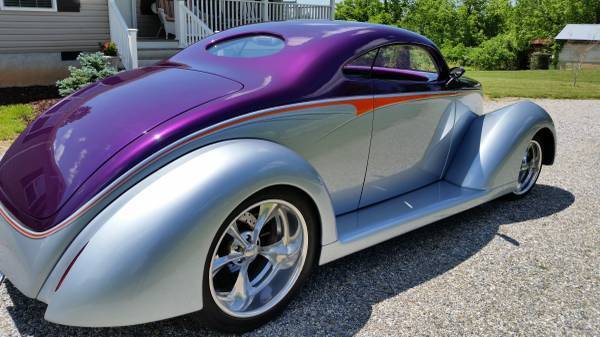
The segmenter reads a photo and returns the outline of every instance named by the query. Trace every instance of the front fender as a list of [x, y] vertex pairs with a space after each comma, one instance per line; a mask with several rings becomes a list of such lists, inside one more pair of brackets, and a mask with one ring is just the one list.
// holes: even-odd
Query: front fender
[[[336, 241], [335, 219], [328, 193], [317, 173], [302, 157], [284, 146], [263, 140], [241, 139], [211, 144], [177, 159], [135, 185], [105, 209], [86, 227], [69, 248], [55, 268], [42, 290], [41, 296], [48, 304], [45, 318], [50, 321], [70, 325], [94, 327], [128, 325], [159, 320], [196, 311], [202, 309], [202, 291], [204, 264], [211, 243], [218, 229], [232, 210], [253, 193], [269, 186], [286, 184], [300, 188], [310, 196], [318, 207], [322, 224], [322, 243]], [[70, 265], [70, 269], [57, 291], [56, 286]]]
[[529, 101], [522, 101], [475, 118], [471, 123], [458, 148], [444, 179], [461, 186], [475, 189], [486, 190], [510, 186], [516, 183], [519, 168], [523, 154], [528, 143], [536, 133], [542, 129], [547, 128], [552, 134], [552, 142], [556, 138], [553, 121], [547, 112], [539, 106]]

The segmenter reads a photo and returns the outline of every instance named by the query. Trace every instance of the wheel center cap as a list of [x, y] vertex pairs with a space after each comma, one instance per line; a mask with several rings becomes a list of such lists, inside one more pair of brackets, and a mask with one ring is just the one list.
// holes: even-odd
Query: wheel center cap
[[257, 255], [258, 253], [258, 246], [253, 244], [254, 245], [250, 245], [245, 249], [244, 254], [245, 257], [253, 257]]

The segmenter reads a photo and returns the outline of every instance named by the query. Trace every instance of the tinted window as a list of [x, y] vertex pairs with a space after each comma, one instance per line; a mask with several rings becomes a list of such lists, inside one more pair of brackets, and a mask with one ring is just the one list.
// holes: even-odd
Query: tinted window
[[377, 54], [377, 49], [375, 49], [360, 56], [348, 64], [348, 65], [352, 66], [371, 67]]
[[406, 45], [392, 45], [381, 48], [374, 65], [376, 67], [391, 68], [403, 70], [409, 70], [426, 73], [426, 76], [431, 80], [437, 79], [437, 68], [430, 54], [424, 49], [418, 46]]
[[207, 50], [211, 54], [219, 56], [231, 57], [248, 58], [267, 56], [278, 52], [284, 48], [285, 44], [283, 40], [277, 37], [268, 35], [252, 35], [228, 40], [211, 45]]

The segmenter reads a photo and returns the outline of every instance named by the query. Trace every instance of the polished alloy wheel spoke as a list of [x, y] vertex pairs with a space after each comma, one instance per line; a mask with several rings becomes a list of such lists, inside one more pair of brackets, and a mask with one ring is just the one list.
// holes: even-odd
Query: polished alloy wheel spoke
[[250, 282], [248, 274], [248, 263], [243, 263], [239, 271], [238, 276], [231, 292], [227, 295], [225, 300], [229, 302], [230, 306], [233, 310], [242, 311], [246, 309], [251, 303], [253, 299], [254, 295], [253, 288]]
[[227, 234], [234, 238], [235, 241], [240, 244], [245, 248], [249, 245], [248, 241], [242, 237], [236, 224], [235, 223], [229, 227], [227, 231]]
[[286, 269], [292, 267], [296, 261], [299, 255], [301, 248], [302, 240], [298, 240], [285, 244], [282, 240], [276, 243], [265, 247], [261, 247], [258, 253], [267, 258], [274, 268], [281, 269]]
[[277, 242], [268, 246], [260, 247], [258, 253], [267, 258], [274, 268], [283, 269], [291, 268], [296, 260], [300, 251], [302, 244], [302, 239], [300, 230], [296, 230], [295, 234], [291, 235], [288, 219], [284, 216], [281, 220], [282, 230], [282, 238]]
[[538, 151], [534, 151], [534, 152], [532, 160], [532, 165], [536, 168], [538, 168], [541, 161], [541, 153]]
[[228, 255], [216, 258], [213, 260], [212, 269], [212, 274], [213, 276], [217, 273], [225, 266], [230, 263], [237, 261], [243, 258], [243, 254], [235, 252]]
[[270, 221], [277, 212], [278, 208], [278, 203], [265, 203], [261, 205], [260, 204], [258, 219], [255, 227], [252, 234], [251, 242], [255, 244], [257, 243], [260, 234], [265, 225]]

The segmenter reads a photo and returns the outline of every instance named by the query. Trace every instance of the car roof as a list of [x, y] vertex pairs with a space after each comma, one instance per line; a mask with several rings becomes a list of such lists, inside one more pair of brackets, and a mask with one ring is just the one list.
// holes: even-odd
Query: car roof
[[293, 44], [298, 36], [310, 38], [312, 42], [319, 40], [328, 40], [328, 42], [336, 42], [336, 45], [330, 44], [330, 48], [337, 48], [339, 44], [349, 45], [358, 48], [363, 44], [363, 40], [355, 38], [360, 35], [367, 34], [373, 38], [377, 38], [392, 39], [400, 43], [418, 43], [430, 46], [435, 48], [435, 45], [428, 39], [416, 33], [403, 29], [392, 26], [360, 22], [344, 21], [318, 20], [297, 20], [293, 21], [282, 21], [262, 23], [242, 26], [233, 29], [227, 30], [213, 36], [212, 41], [227, 39], [240, 35], [263, 32], [275, 34], [280, 36], [287, 40], [291, 38]]
[[[439, 55], [437, 47], [429, 39], [410, 31], [399, 28], [383, 25], [357, 22], [322, 20], [298, 20], [292, 21], [269, 22], [242, 26], [217, 33], [200, 41], [175, 57], [173, 61], [200, 67], [204, 65], [217, 66], [221, 64], [234, 68], [241, 63], [247, 65], [265, 63], [272, 65], [280, 61], [290, 66], [300, 59], [303, 63], [310, 59], [319, 62], [326, 60], [331, 66], [340, 65], [348, 60], [382, 44], [391, 43], [405, 43], [420, 44], [428, 47]], [[286, 46], [282, 51], [268, 56], [244, 59], [218, 56], [208, 56], [207, 48], [216, 43], [236, 38], [256, 34], [266, 34], [278, 36], [285, 40]], [[202, 60], [198, 61], [201, 56]]]
[[[394, 27], [369, 23], [323, 20], [300, 20], [294, 21], [271, 22], [241, 26], [211, 35], [179, 53], [166, 62], [195, 70], [216, 74], [242, 83], [246, 90], [266, 92], [270, 89], [273, 96], [288, 97], [303, 97], [319, 95], [339, 82], [342, 66], [348, 61], [382, 45], [394, 43], [406, 43], [423, 45], [429, 49], [441, 69], [441, 75], [445, 76], [447, 67], [438, 49], [429, 39], [410, 31]], [[263, 34], [280, 36], [285, 42], [285, 47], [276, 53], [258, 57], [232, 57], [215, 55], [207, 51], [214, 44], [239, 37]]]

